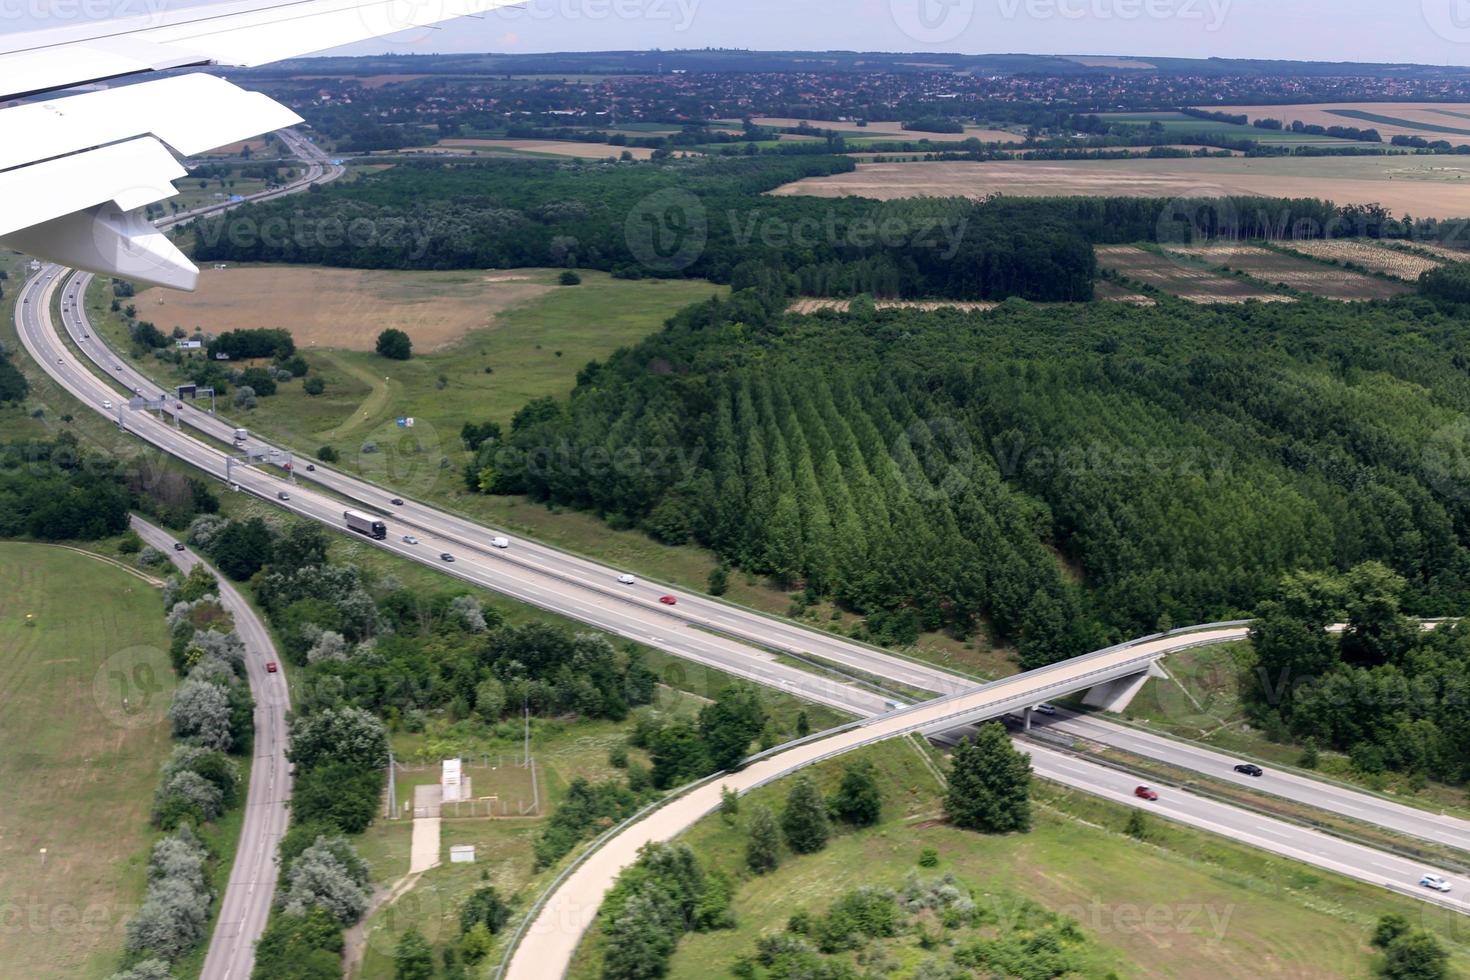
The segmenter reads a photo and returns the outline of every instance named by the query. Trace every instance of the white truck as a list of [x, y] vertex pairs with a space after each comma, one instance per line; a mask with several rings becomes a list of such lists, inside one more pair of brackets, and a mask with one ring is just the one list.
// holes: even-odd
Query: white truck
[[501, 536], [497, 536], [492, 538], [490, 543], [492, 547], [499, 549], [508, 549], [510, 545], [508, 538]]
[[234, 442], [238, 444], [246, 441], [249, 436], [248, 429], [236, 427], [234, 430], [233, 436]]
[[344, 514], [344, 520], [348, 529], [375, 539], [385, 539], [387, 532], [386, 525], [380, 520], [372, 516], [359, 511], [347, 510]]

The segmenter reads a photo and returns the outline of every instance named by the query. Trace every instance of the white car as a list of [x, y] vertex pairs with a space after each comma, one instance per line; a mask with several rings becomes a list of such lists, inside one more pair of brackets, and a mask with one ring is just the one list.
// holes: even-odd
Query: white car
[[1039, 713], [1045, 715], [1055, 715], [1057, 711], [1056, 707], [1049, 703], [1042, 703], [1035, 706], [1035, 710]]
[[418, 543], [418, 539], [412, 534], [402, 536], [402, 542], [411, 545], [415, 545]]
[[1418, 883], [1424, 887], [1443, 893], [1447, 893], [1451, 891], [1451, 886], [1442, 876], [1432, 873], [1425, 873]]
[[508, 538], [501, 536], [493, 537], [490, 543], [492, 547], [499, 549], [507, 549], [510, 543]]
[[102, 407], [106, 410], [110, 410], [114, 407], [112, 402], [109, 400], [103, 400]]
[[632, 585], [636, 583], [635, 577], [631, 574], [623, 573], [618, 576], [618, 582], [625, 585]]

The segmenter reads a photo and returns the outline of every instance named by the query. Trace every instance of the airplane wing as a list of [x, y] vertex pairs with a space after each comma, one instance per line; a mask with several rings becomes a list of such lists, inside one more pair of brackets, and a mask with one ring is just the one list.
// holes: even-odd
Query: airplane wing
[[[199, 270], [139, 210], [178, 193], [172, 183], [186, 173], [176, 160], [301, 122], [295, 113], [261, 94], [248, 92], [212, 74], [188, 73], [0, 108], [0, 245], [67, 265], [150, 284], [193, 290]], [[521, 0], [243, 0], [163, 13], [0, 36], [0, 101], [38, 95], [93, 83], [191, 66], [254, 66], [483, 12]]]

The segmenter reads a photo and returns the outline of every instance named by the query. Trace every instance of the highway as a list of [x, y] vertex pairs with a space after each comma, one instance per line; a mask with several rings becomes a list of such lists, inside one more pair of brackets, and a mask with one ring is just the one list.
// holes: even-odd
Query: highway
[[[233, 618], [236, 633], [244, 640], [247, 678], [255, 703], [253, 757], [242, 826], [233, 865], [201, 973], [201, 980], [246, 980], [254, 967], [255, 944], [265, 929], [277, 882], [277, 846], [287, 827], [292, 778], [286, 755], [289, 700], [285, 673], [268, 673], [265, 663], [279, 660], [268, 630], [243, 595], [223, 576], [213, 569], [220, 584], [220, 602]], [[147, 544], [162, 551], [185, 574], [201, 560], [191, 550], [175, 551], [172, 536], [135, 516], [131, 524]]]
[[[234, 482], [242, 490], [297, 514], [342, 528], [343, 498], [384, 515], [391, 533], [376, 545], [487, 588], [675, 654], [790, 693], [869, 717], [886, 709], [885, 697], [859, 685], [817, 675], [779, 661], [774, 651], [819, 658], [843, 668], [929, 691], [976, 695], [976, 699], [944, 718], [941, 727], [1020, 708], [1074, 689], [1085, 671], [1134, 669], [1156, 652], [1137, 646], [1069, 663], [1072, 673], [1049, 685], [1033, 674], [976, 688], [972, 679], [698, 595], [652, 583], [617, 584], [617, 570], [520, 538], [504, 551], [488, 547], [491, 529], [411, 500], [395, 507], [390, 491], [319, 465], [309, 473], [298, 464], [295, 476], [314, 482], [313, 488], [290, 484], [280, 469], [234, 467]], [[103, 401], [121, 402], [117, 392], [77, 361], [50, 326], [50, 304], [61, 282], [59, 269], [48, 268], [25, 283], [17, 310], [18, 329], [28, 352], [82, 402], [107, 415]], [[159, 448], [223, 478], [232, 425], [192, 406], [169, 410], [177, 422], [216, 441], [218, 449], [145, 412], [124, 410], [124, 427]], [[1262, 847], [1336, 870], [1343, 854], [1360, 877], [1419, 894], [1412, 886], [1422, 872], [1377, 851], [1320, 851], [1322, 836], [1271, 820], [1272, 834], [1259, 840]], [[62, 317], [65, 329], [106, 375], [125, 387], [157, 393], [157, 386], [104, 348], [85, 322], [81, 301], [67, 300]], [[1122, 774], [1077, 759], [1037, 750], [1037, 773], [1106, 796]], [[1211, 829], [1264, 819], [1239, 809], [1192, 797], [1188, 808], [1163, 806], [1170, 816]], [[1239, 627], [1211, 637], [1209, 643], [1238, 639], [1245, 631]], [[79, 296], [84, 278], [68, 280], [67, 296]], [[1316, 805], [1316, 781], [1307, 780], [1308, 801]], [[678, 599], [675, 606], [659, 605], [658, 597], [667, 593]], [[1399, 807], [1418, 820], [1434, 815]], [[1386, 873], [1390, 870], [1408, 883], [1395, 886]], [[417, 545], [402, 541], [405, 531], [419, 538]], [[440, 552], [454, 553], [456, 562], [441, 562]], [[254, 439], [246, 448], [266, 448]], [[1329, 838], [1334, 848], [1351, 847]], [[924, 707], [947, 705], [945, 698]]]

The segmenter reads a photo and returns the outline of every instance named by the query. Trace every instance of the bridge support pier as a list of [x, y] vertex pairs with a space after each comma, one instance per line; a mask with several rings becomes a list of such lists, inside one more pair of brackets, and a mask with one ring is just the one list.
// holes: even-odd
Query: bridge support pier
[[1087, 705], [1113, 712], [1123, 712], [1150, 677], [1166, 678], [1168, 676], [1155, 660], [1149, 665], [1148, 669], [1103, 683], [1089, 689], [1082, 702]]

